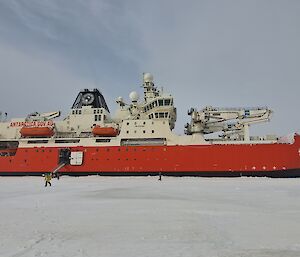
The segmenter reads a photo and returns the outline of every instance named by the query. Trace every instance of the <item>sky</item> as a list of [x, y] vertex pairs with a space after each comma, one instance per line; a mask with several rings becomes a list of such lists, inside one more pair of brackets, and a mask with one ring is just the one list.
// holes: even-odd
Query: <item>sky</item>
[[200, 0], [196, 1], [162, 0], [144, 1], [140, 0], [0, 0], [0, 111], [9, 113], [9, 117], [23, 117], [34, 111], [43, 112], [60, 110], [67, 114], [79, 90], [83, 88], [100, 88], [113, 114], [117, 107], [115, 100], [119, 95], [129, 102], [129, 93], [134, 90], [142, 94], [142, 72], [152, 72], [156, 85], [174, 96], [178, 117], [175, 131], [182, 134], [184, 124], [190, 121], [186, 111], [191, 107], [202, 108], [208, 105], [218, 107], [267, 106], [274, 111], [271, 122], [250, 128], [256, 134], [276, 134], [283, 135], [300, 130], [300, 100], [300, 1], [296, 0]]

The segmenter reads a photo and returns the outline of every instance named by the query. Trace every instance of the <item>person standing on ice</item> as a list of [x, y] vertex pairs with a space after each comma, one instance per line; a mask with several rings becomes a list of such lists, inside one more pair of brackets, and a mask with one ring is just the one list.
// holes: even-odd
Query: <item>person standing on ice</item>
[[51, 173], [47, 173], [45, 176], [45, 186], [46, 188], [48, 183], [50, 187], [51, 185], [51, 181], [52, 177]]

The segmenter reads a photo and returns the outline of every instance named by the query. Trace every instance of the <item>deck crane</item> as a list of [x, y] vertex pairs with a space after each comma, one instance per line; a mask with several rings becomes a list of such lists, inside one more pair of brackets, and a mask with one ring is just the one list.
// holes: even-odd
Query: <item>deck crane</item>
[[211, 134], [209, 133], [221, 132], [220, 137], [224, 139], [237, 139], [246, 141], [250, 141], [249, 126], [253, 124], [269, 121], [272, 111], [266, 107], [242, 108], [217, 108], [208, 106], [199, 111], [195, 108], [191, 108], [188, 113], [191, 117], [191, 122], [185, 125], [185, 133], [189, 135], [196, 133]]
[[53, 119], [58, 117], [62, 114], [61, 113], [60, 111], [55, 111], [57, 112], [40, 113], [36, 112], [30, 114], [26, 117], [26, 121], [45, 121]]

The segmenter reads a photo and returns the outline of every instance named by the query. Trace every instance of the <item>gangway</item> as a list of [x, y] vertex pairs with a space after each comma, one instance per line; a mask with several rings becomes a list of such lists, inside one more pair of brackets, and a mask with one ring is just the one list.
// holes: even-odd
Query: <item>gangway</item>
[[55, 172], [57, 172], [68, 163], [62, 163], [57, 167], [50, 173], [55, 174], [57, 173]]

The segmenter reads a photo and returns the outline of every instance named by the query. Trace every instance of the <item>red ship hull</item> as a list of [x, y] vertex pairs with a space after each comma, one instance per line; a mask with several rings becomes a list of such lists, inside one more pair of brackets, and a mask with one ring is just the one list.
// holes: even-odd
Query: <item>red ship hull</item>
[[[296, 134], [294, 144], [282, 144], [278, 143], [268, 144], [235, 144], [171, 146], [132, 146], [88, 147], [82, 146], [70, 147], [71, 152], [81, 151], [84, 155], [82, 165], [77, 166], [67, 165], [58, 171], [63, 174], [76, 175], [98, 174], [101, 175], [156, 175], [158, 174], [180, 176], [184, 175], [203, 176], [258, 176], [281, 177], [300, 177], [300, 136]], [[23, 148], [19, 147], [14, 156], [0, 156], [0, 175], [39, 175], [43, 173], [53, 171], [58, 165], [60, 147], [41, 147]]]

